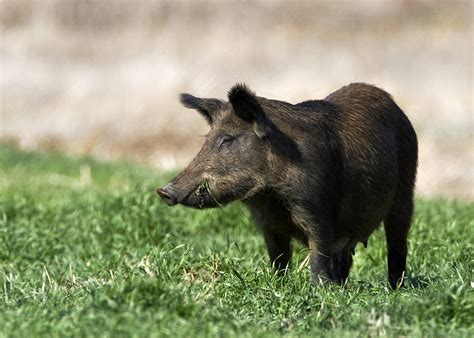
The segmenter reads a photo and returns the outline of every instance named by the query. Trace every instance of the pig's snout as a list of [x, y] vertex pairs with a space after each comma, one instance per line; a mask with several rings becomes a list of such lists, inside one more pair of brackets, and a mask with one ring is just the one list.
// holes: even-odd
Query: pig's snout
[[167, 205], [172, 206], [176, 204], [177, 204], [177, 198], [175, 190], [171, 184], [168, 184], [168, 185], [162, 188], [158, 188], [157, 191], [158, 194]]

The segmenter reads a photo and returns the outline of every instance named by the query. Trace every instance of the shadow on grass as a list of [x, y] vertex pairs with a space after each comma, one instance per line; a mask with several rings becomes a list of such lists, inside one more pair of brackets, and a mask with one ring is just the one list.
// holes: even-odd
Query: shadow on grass
[[421, 289], [425, 289], [429, 287], [430, 285], [435, 283], [437, 279], [436, 277], [428, 276], [423, 276], [420, 275], [416, 276], [409, 276], [405, 278], [404, 287], [406, 288]]
[[[412, 289], [422, 290], [426, 289], [431, 285], [435, 284], [438, 278], [431, 276], [426, 276], [418, 275], [416, 276], [405, 276], [403, 285], [401, 289], [407, 290]], [[349, 286], [355, 287], [365, 291], [372, 290], [378, 290], [381, 286], [389, 288], [388, 280], [381, 277], [379, 281], [368, 281], [357, 279], [359, 280], [349, 280], [348, 285]]]

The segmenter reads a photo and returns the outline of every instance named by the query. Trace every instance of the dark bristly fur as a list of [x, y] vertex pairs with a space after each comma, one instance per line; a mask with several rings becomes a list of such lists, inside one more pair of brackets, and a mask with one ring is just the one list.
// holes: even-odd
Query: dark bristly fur
[[201, 150], [188, 167], [165, 187], [157, 191], [169, 206], [179, 203], [196, 208], [216, 207], [236, 200], [242, 200], [249, 208], [263, 234], [272, 264], [279, 270], [287, 269], [291, 259], [291, 239], [296, 238], [310, 247], [312, 282], [316, 285], [321, 279], [342, 283], [348, 278], [355, 246], [360, 242], [365, 244], [373, 231], [383, 222], [385, 228], [388, 251], [388, 275], [390, 284], [394, 289], [401, 284], [406, 265], [407, 238], [413, 211], [413, 198], [417, 164], [417, 140], [415, 132], [408, 119], [388, 93], [376, 87], [356, 82], [340, 89], [321, 100], [310, 100], [295, 104], [258, 97], [245, 85], [237, 84], [228, 93], [229, 102], [213, 99], [197, 98], [188, 94], [182, 94], [181, 101], [186, 107], [196, 109], [208, 120], [211, 129]]

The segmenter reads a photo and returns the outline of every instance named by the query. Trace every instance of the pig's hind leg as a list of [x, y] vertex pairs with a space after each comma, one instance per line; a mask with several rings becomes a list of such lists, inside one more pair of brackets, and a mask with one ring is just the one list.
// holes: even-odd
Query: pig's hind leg
[[388, 276], [390, 285], [394, 289], [402, 285], [403, 281], [402, 279], [404, 275], [406, 267], [407, 249], [407, 238], [411, 222], [413, 211], [413, 195], [411, 190], [407, 189], [404, 193], [397, 194], [394, 204], [384, 221], [384, 225], [386, 237], [387, 247]]

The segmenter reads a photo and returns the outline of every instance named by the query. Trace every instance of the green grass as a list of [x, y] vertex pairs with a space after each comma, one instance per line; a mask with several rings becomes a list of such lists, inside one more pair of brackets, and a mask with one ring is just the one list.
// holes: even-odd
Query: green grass
[[246, 210], [238, 203], [218, 210], [206, 211], [192, 210], [181, 207], [168, 208], [156, 197], [155, 188], [165, 183], [172, 176], [124, 162], [104, 163], [85, 158], [74, 158], [58, 154], [34, 152], [29, 154], [4, 145], [0, 150], [0, 336], [189, 336], [251, 337], [288, 335], [301, 337], [330, 336], [474, 336], [473, 260], [474, 256], [474, 204], [442, 200], [418, 200], [410, 240], [408, 280], [404, 289], [394, 292], [389, 290], [386, 278], [385, 250], [383, 229], [371, 236], [368, 249], [357, 246], [354, 266], [348, 284], [342, 287], [328, 286], [316, 288], [310, 286], [310, 273], [304, 262], [308, 251], [297, 245], [292, 272], [284, 277], [276, 276], [268, 266], [265, 247]]

